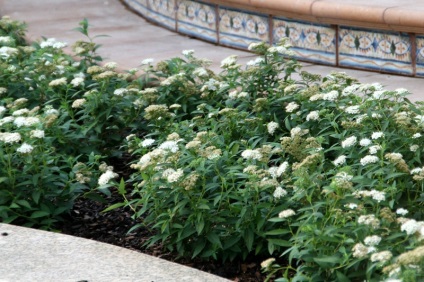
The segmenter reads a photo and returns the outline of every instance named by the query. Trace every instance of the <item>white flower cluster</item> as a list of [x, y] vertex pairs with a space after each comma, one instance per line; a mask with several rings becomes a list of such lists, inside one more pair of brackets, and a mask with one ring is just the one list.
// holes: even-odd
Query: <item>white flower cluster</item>
[[349, 114], [359, 114], [360, 110], [359, 111], [360, 106], [358, 105], [354, 105], [356, 106], [351, 106], [347, 107], [344, 111]]
[[170, 140], [162, 143], [158, 148], [160, 149], [174, 153], [175, 153], [180, 150], [179, 149], [177, 142], [179, 141]]
[[32, 130], [30, 133], [30, 135], [31, 137], [41, 139], [45, 137], [45, 132], [42, 130]]
[[371, 214], [367, 214], [369, 215], [362, 215], [358, 218], [357, 222], [360, 224], [362, 224], [370, 226], [374, 228], [375, 229], [379, 227], [380, 225], [380, 220], [375, 217], [375, 215]]
[[268, 170], [268, 171], [272, 178], [276, 178], [281, 176], [282, 174], [286, 172], [289, 166], [288, 162], [284, 162], [277, 167], [270, 167]]
[[287, 195], [287, 191], [281, 187], [279, 185], [275, 190], [273, 194], [274, 198], [278, 199]]
[[84, 78], [80, 77], [75, 77], [70, 83], [74, 86], [72, 87], [77, 87], [84, 84]]
[[377, 163], [379, 160], [380, 159], [376, 156], [370, 155], [368, 155], [366, 156], [362, 158], [361, 158], [360, 162], [362, 166], [365, 166], [369, 164]]
[[196, 68], [193, 72], [193, 75], [195, 75], [199, 77], [206, 77], [208, 76], [208, 72], [206, 71], [207, 70], [201, 67], [198, 67], [200, 68]]
[[128, 93], [128, 89], [123, 88], [119, 88], [119, 89], [114, 90], [114, 95], [119, 96], [124, 96], [124, 94]]
[[377, 246], [381, 241], [381, 237], [377, 235], [371, 235], [373, 236], [368, 236], [364, 239], [364, 243], [369, 246]]
[[273, 135], [275, 132], [275, 131], [279, 126], [280, 125], [276, 122], [269, 122], [267, 125], [267, 129], [269, 134]]
[[259, 150], [255, 149], [256, 150], [246, 149], [248, 150], [244, 150], [241, 155], [244, 159], [251, 160], [260, 160], [263, 156]]
[[291, 209], [286, 209], [288, 210], [281, 211], [278, 216], [278, 217], [282, 219], [290, 217], [296, 214], [295, 211]]
[[193, 55], [195, 51], [192, 49], [188, 50], [183, 50], [182, 53], [184, 56], [189, 57]]
[[374, 132], [371, 137], [371, 138], [375, 140], [376, 139], [378, 139], [384, 137], [384, 133], [382, 132]]
[[424, 222], [422, 221], [417, 221], [413, 219], [408, 219], [402, 224], [400, 229], [405, 232], [409, 235], [412, 235], [418, 232], [421, 240], [424, 238]]
[[147, 58], [147, 59], [142, 60], [141, 65], [151, 65], [154, 61], [155, 60], [151, 58]]
[[403, 208], [399, 208], [396, 210], [396, 214], [403, 216], [407, 214], [408, 214], [408, 210], [407, 210]]
[[23, 154], [28, 154], [32, 152], [33, 148], [34, 147], [26, 143], [23, 143], [16, 151]]
[[66, 77], [63, 77], [58, 79], [52, 80], [49, 84], [49, 86], [52, 87], [63, 85], [66, 85], [67, 84], [67, 80]]
[[370, 155], [374, 155], [377, 154], [378, 151], [382, 149], [383, 148], [379, 145], [372, 145], [374, 146], [370, 146], [369, 149], [369, 153]]
[[368, 146], [372, 144], [372, 141], [371, 140], [367, 138], [364, 138], [360, 140], [359, 145], [363, 147], [364, 147]]
[[109, 181], [119, 176], [118, 175], [118, 174], [113, 172], [112, 170], [108, 170], [101, 174], [101, 175], [98, 180], [98, 184], [101, 185], [105, 185], [109, 183]]
[[356, 191], [352, 194], [357, 198], [366, 197], [370, 197], [374, 200], [378, 202], [384, 201], [385, 199], [385, 193], [381, 191], [375, 190], [374, 189], [370, 191]]
[[86, 99], [82, 98], [80, 99], [78, 99], [74, 100], [74, 101], [71, 106], [73, 108], [80, 108], [86, 103]]
[[286, 112], [291, 113], [298, 109], [299, 107], [299, 105], [298, 104], [294, 102], [290, 102], [285, 108]]
[[228, 68], [235, 65], [237, 62], [237, 60], [238, 56], [234, 55], [232, 55], [228, 57], [221, 61], [221, 68]]
[[333, 161], [333, 164], [336, 166], [341, 166], [345, 164], [346, 162], [346, 156], [344, 155], [342, 155], [340, 156]]
[[141, 146], [145, 148], [148, 147], [150, 147], [155, 141], [154, 139], [148, 138], [146, 139], [145, 139], [141, 142]]
[[261, 57], [258, 57], [254, 60], [249, 61], [245, 64], [249, 67], [259, 66], [259, 65], [265, 61], [265, 59]]
[[322, 99], [328, 101], [333, 101], [337, 100], [337, 99], [339, 95], [338, 91], [334, 90], [332, 91], [328, 92], [330, 93], [323, 94]]
[[372, 254], [370, 258], [371, 262], [379, 262], [384, 263], [390, 260], [392, 257], [393, 256], [391, 252], [389, 251], [383, 251], [376, 253]]
[[20, 141], [21, 139], [21, 135], [18, 133], [0, 132], [0, 141], [6, 143], [10, 144], [11, 143], [16, 143]]
[[352, 252], [353, 257], [358, 258], [362, 258], [366, 257], [369, 253], [371, 253], [375, 251], [375, 248], [373, 247], [368, 247], [362, 244], [363, 243], [358, 243], [352, 248], [353, 254]]
[[40, 122], [39, 118], [35, 117], [26, 117], [18, 116], [20, 117], [16, 117], [13, 122], [18, 128], [23, 126], [28, 127], [35, 125], [40, 123]]
[[357, 137], [355, 136], [351, 136], [347, 138], [343, 141], [342, 140], [341, 146], [344, 148], [348, 148], [354, 146], [357, 142]]
[[319, 111], [312, 111], [309, 113], [308, 114], [306, 118], [307, 121], [315, 120], [319, 120]]
[[52, 47], [56, 49], [61, 49], [67, 46], [67, 43], [58, 41], [54, 38], [48, 38], [47, 40], [43, 41], [40, 43], [40, 47], [43, 48]]
[[168, 182], [171, 183], [177, 182], [183, 175], [184, 174], [182, 169], [179, 169], [175, 170], [171, 168], [168, 168], [162, 172], [162, 177], [166, 179], [167, 179]]

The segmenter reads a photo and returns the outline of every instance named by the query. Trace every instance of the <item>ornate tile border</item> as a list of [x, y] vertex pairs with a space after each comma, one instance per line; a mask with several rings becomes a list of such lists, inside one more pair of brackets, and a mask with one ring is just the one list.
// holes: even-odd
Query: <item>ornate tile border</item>
[[270, 42], [269, 33], [270, 28], [269, 25], [269, 16], [264, 14], [260, 14], [223, 7], [219, 7], [219, 40], [220, 44], [228, 46], [246, 49], [253, 42], [263, 41]]
[[177, 31], [181, 33], [200, 38], [214, 43], [218, 42], [217, 25], [216, 10], [216, 6], [200, 2], [187, 0], [179, 1], [178, 7], [177, 26]]
[[284, 37], [289, 38], [294, 52], [297, 59], [331, 65], [337, 65], [336, 30], [336, 29], [328, 25], [321, 25], [298, 21], [291, 20], [281, 17], [275, 17], [273, 20], [273, 43], [277, 42]]
[[416, 76], [424, 77], [424, 35], [416, 35], [416, 40], [415, 38], [416, 44]]
[[339, 27], [339, 65], [343, 66], [389, 72], [409, 75], [413, 75], [413, 65], [411, 53], [412, 48], [409, 35], [401, 33], [396, 33], [384, 31], [375, 31], [363, 29], [359, 29], [348, 27]]
[[148, 19], [160, 25], [172, 30], [176, 30], [176, 12], [175, 10], [176, 0], [124, 0], [128, 5]]

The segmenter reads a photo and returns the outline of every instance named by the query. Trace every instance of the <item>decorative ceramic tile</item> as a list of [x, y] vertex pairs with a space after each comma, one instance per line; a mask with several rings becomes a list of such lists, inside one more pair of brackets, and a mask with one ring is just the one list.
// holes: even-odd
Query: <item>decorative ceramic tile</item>
[[336, 65], [336, 30], [328, 25], [321, 25], [298, 21], [295, 21], [280, 17], [273, 18], [273, 44], [277, 43], [282, 38], [289, 38], [291, 46], [293, 46], [291, 50], [295, 53], [295, 58], [302, 60], [332, 65]]
[[211, 42], [217, 42], [217, 34], [216, 11], [215, 6], [199, 2], [184, 0], [179, 3], [178, 12], [178, 25], [177, 30], [181, 33], [204, 39]]
[[219, 7], [219, 40], [222, 45], [224, 45], [246, 49], [253, 42], [264, 41], [269, 42], [269, 25], [268, 16], [263, 14], [258, 14], [245, 11], [246, 12], [223, 7]]
[[126, 3], [131, 7], [148, 19], [160, 25], [175, 31], [176, 22], [175, 3], [176, 0], [125, 0]]
[[424, 35], [416, 35], [416, 76], [419, 76], [424, 77]]
[[345, 27], [339, 27], [339, 64], [342, 66], [370, 69], [380, 71], [404, 74], [413, 74], [411, 51], [411, 43], [408, 35], [403, 33], [398, 33], [383, 31], [375, 31]]

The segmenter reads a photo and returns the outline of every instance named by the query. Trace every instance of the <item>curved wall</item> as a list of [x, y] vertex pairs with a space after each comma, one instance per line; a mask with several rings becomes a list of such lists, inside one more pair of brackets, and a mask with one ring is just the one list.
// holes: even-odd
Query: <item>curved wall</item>
[[[353, 1], [327, 0], [222, 0], [204, 1], [180, 0], [123, 0], [127, 5], [147, 19], [171, 30], [217, 44], [246, 50], [251, 42], [264, 41], [273, 44], [283, 37], [288, 37], [295, 53], [295, 59], [321, 64], [377, 71], [411, 76], [424, 77], [424, 7], [414, 7], [409, 0], [388, 0], [382, 5], [363, 4], [370, 1], [360, 0]], [[398, 3], [404, 3], [400, 8]]]

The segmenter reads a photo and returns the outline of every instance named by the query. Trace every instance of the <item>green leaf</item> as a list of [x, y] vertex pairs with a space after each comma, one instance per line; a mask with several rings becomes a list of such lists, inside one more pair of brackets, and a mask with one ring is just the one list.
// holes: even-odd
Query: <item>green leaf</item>
[[292, 245], [293, 244], [289, 242], [289, 241], [281, 239], [268, 239], [268, 242], [273, 243], [275, 245], [285, 247], [291, 247]]
[[254, 238], [254, 234], [253, 230], [249, 229], [246, 229], [244, 233], [244, 238], [247, 248], [249, 252], [252, 250], [253, 246]]
[[118, 191], [120, 195], [125, 195], [127, 193], [125, 187], [125, 182], [123, 178], [122, 177], [120, 183], [118, 187]]
[[41, 197], [41, 191], [35, 191], [33, 192], [32, 193], [32, 197], [33, 201], [37, 204], [39, 203], [40, 195]]
[[286, 229], [276, 229], [265, 233], [265, 235], [282, 235], [290, 233], [290, 230]]
[[204, 228], [205, 224], [203, 220], [201, 220], [197, 222], [196, 227], [197, 234], [200, 235], [202, 232]]
[[332, 256], [327, 256], [319, 258], [313, 258], [313, 259], [316, 263], [322, 267], [327, 268], [333, 267], [334, 266], [340, 262], [340, 258], [338, 255], [334, 255]]
[[36, 211], [32, 213], [30, 217], [31, 218], [38, 218], [48, 216], [50, 215], [50, 213], [46, 211]]
[[337, 279], [337, 281], [342, 282], [350, 282], [351, 280], [345, 275], [339, 271], [336, 271]]
[[221, 249], [222, 247], [222, 246], [219, 236], [214, 232], [209, 232], [207, 236], [207, 239], [213, 244], [218, 245]]
[[203, 239], [201, 239], [197, 241], [194, 246], [194, 251], [192, 257], [193, 258], [197, 256], [205, 247], [206, 245], [206, 241]]
[[126, 205], [124, 204], [126, 203], [116, 203], [112, 205], [103, 210], [102, 209], [102, 213], [103, 213], [119, 208]]
[[25, 200], [17, 200], [16, 203], [20, 205], [29, 209], [31, 209], [31, 206], [29, 202]]

